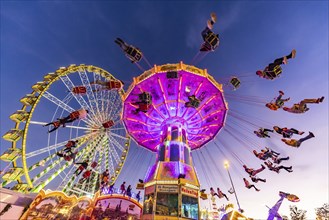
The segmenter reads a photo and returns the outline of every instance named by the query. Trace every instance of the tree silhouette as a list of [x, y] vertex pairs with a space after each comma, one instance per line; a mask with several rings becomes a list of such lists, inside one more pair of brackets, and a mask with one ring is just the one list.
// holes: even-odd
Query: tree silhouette
[[299, 209], [295, 206], [290, 206], [290, 214], [291, 220], [306, 220], [306, 212], [308, 211]]
[[328, 203], [324, 203], [322, 207], [318, 208], [315, 209], [316, 213], [316, 219], [319, 220], [325, 220], [329, 219], [329, 205]]

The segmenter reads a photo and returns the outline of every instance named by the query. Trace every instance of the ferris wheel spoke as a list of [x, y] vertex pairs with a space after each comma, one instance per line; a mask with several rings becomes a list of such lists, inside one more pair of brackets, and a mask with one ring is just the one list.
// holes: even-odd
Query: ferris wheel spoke
[[[83, 108], [87, 110], [90, 110], [91, 114], [93, 114], [95, 118], [96, 116], [96, 115], [92, 108], [91, 108], [85, 100], [81, 95], [77, 95], [72, 92], [74, 87], [75, 87], [73, 83], [68, 76], [64, 75], [66, 76], [61, 76], [60, 78], [65, 85], [71, 93], [72, 95], [80, 105]], [[94, 123], [95, 125], [95, 122]]]
[[117, 99], [116, 93], [112, 91], [110, 91], [108, 92], [109, 96], [107, 104], [109, 114], [108, 115], [109, 119], [111, 117], [113, 113], [112, 113], [115, 108], [117, 108], [117, 106], [111, 106], [115, 104], [113, 103], [116, 103]]
[[111, 118], [115, 117], [120, 116], [120, 113], [122, 108], [122, 104], [120, 100], [114, 100], [116, 101], [111, 104], [116, 106], [117, 107], [111, 108], [111, 113], [110, 111], [109, 117]]
[[[109, 172], [113, 174], [114, 175], [115, 175], [114, 162], [113, 164], [112, 153], [111, 155], [109, 151], [110, 149], [111, 148], [107, 147], [108, 151], [107, 149], [107, 155], [106, 153], [107, 157], [107, 160], [108, 158], [107, 163], [108, 165], [107, 166], [109, 170]], [[108, 146], [108, 143], [105, 145]]]
[[[90, 190], [87, 191], [91, 191], [94, 195], [95, 192], [95, 190], [97, 183], [97, 182], [99, 179], [98, 175], [96, 173], [91, 181], [92, 183], [91, 185], [94, 187]], [[102, 149], [99, 153], [98, 151], [99, 155], [98, 160], [97, 162], [99, 167], [97, 171], [99, 173], [100, 173], [100, 169], [101, 165], [100, 166], [104, 153], [104, 149]]]
[[120, 138], [124, 140], [128, 140], [129, 138], [122, 136], [118, 134], [114, 133], [112, 133], [112, 132], [108, 135], [113, 136]]
[[[76, 184], [79, 184], [79, 189], [85, 192], [89, 192], [94, 193], [94, 189], [95, 185], [90, 184], [93, 183], [96, 176], [98, 175], [94, 175], [92, 174], [96, 171], [94, 169], [90, 177], [81, 184], [78, 180], [78, 183]], [[91, 160], [96, 162], [96, 158], [98, 154], [99, 155], [98, 159], [102, 153], [102, 151], [100, 150], [95, 150], [90, 153], [94, 155], [92, 157], [93, 159]], [[80, 179], [83, 178], [82, 176]], [[79, 196], [82, 195], [81, 193]], [[96, 179], [98, 179], [97, 177]]]
[[102, 122], [104, 122], [105, 118], [104, 120], [103, 113], [104, 112], [103, 105], [103, 101], [102, 92], [97, 92], [99, 93], [95, 93], [96, 98], [97, 102], [98, 109], [99, 119]]
[[104, 95], [103, 96], [103, 107], [104, 109], [102, 113], [103, 113], [104, 122], [105, 121], [107, 121], [110, 110], [111, 96], [111, 91], [105, 90], [107, 91], [102, 91]]
[[[103, 114], [104, 110], [103, 105], [103, 95], [104, 91], [102, 90], [103, 91], [95, 92], [93, 93], [95, 94], [97, 103], [100, 116], [100, 119], [103, 123], [105, 119], [103, 116], [104, 116]], [[100, 81], [102, 80], [100, 74], [96, 74], [94, 71], [93, 74], [94, 82]]]
[[106, 121], [107, 113], [108, 112], [106, 106], [107, 108], [106, 104], [108, 101], [106, 98], [106, 97], [108, 94], [108, 92], [106, 91], [101, 91], [102, 97], [101, 99], [102, 103], [102, 110], [101, 114], [102, 112], [102, 117], [103, 121]]
[[[91, 128], [85, 127], [84, 127], [69, 125], [65, 125], [65, 127], [70, 128], [72, 128], [84, 130], [89, 130], [90, 132]], [[30, 121], [30, 124], [45, 125], [48, 123], [46, 122], [40, 122], [34, 121]], [[92, 129], [95, 130], [100, 130], [98, 129], [94, 128], [96, 129]]]
[[[84, 161], [85, 160], [91, 155], [93, 155], [96, 150], [97, 146], [101, 143], [102, 143], [105, 138], [105, 135], [100, 135], [93, 141], [88, 144], [88, 148], [87, 153], [81, 154], [81, 157], [79, 157], [79, 161], [80, 160]], [[62, 186], [63, 190], [63, 192], [64, 192], [73, 187], [71, 187], [75, 181], [75, 180], [79, 179], [77, 177], [73, 175], [69, 182], [67, 183], [63, 182], [64, 184], [64, 186]]]
[[95, 82], [99, 80], [101, 80], [101, 75], [99, 74], [95, 74], [97, 73], [93, 72], [94, 83]]
[[66, 183], [70, 181], [70, 179], [75, 178], [74, 172], [74, 168], [76, 167], [72, 166], [71, 167], [68, 172], [62, 180], [58, 187], [57, 186], [57, 190], [62, 190], [64, 186], [63, 187], [63, 182], [66, 186]]
[[58, 158], [57, 160], [53, 161], [51, 165], [46, 168], [38, 174], [32, 179], [31, 180], [32, 183], [35, 182], [42, 177], [51, 170], [58, 164], [61, 162], [62, 158]]
[[108, 113], [108, 118], [111, 118], [109, 119], [113, 118], [113, 115], [117, 116], [119, 111], [121, 110], [122, 106], [121, 99], [118, 100], [118, 95], [114, 95], [112, 103], [108, 103], [108, 106], [111, 107], [110, 105], [113, 105], [111, 109], [110, 110], [109, 115]]
[[99, 110], [97, 102], [95, 97], [91, 86], [88, 78], [87, 73], [85, 69], [81, 70], [83, 71], [79, 70], [78, 72], [81, 80], [83, 84], [86, 89], [87, 92], [86, 92], [88, 100], [88, 101], [90, 105], [93, 110], [95, 117], [95, 118], [101, 125], [101, 122], [99, 118], [100, 111]]
[[[43, 97], [47, 99], [63, 109], [70, 113], [74, 111], [76, 110], [74, 109], [65, 103], [66, 102], [65, 100], [63, 101], [53, 95], [47, 91], [46, 90], [43, 94]], [[88, 124], [93, 124], [93, 122], [92, 121], [87, 119], [88, 120], [83, 119], [84, 122]], [[68, 96], [69, 98], [66, 99], [70, 99], [67, 102], [73, 97], [71, 93], [69, 93]]]
[[[108, 119], [112, 119], [118, 117], [120, 117], [120, 112], [122, 109], [122, 105], [121, 98], [116, 94], [112, 92], [111, 94], [110, 101], [109, 103], [108, 101], [108, 108], [110, 108], [109, 110], [109, 114], [107, 115]], [[113, 96], [111, 95], [114, 94]]]
[[75, 110], [64, 102], [66, 102], [67, 99], [68, 101], [73, 97], [71, 93], [68, 94], [67, 98], [63, 99], [65, 100], [63, 101], [53, 95], [47, 91], [46, 91], [41, 95], [45, 98], [52, 102], [56, 105], [59, 106], [65, 110], [70, 113], [71, 112]]
[[115, 126], [120, 124], [122, 122], [121, 118], [121, 114], [120, 113], [115, 116], [110, 119], [113, 120], [115, 125]]
[[39, 161], [28, 168], [29, 173], [31, 171], [32, 171], [38, 167], [43, 166], [45, 166], [46, 163], [52, 159], [56, 157], [56, 153], [55, 153], [53, 154], [52, 154], [49, 156]]
[[6, 180], [1, 183], [1, 187], [4, 187], [13, 181], [11, 180]]
[[108, 129], [111, 131], [124, 130], [126, 129], [124, 127], [120, 127], [118, 128], [114, 128]]
[[107, 144], [104, 144], [104, 146], [105, 150], [104, 148], [105, 156], [103, 160], [105, 161], [102, 163], [104, 166], [104, 170], [107, 169], [109, 170], [109, 162], [107, 158], [109, 154], [109, 148], [105, 146], [107, 146]]
[[43, 188], [57, 176], [73, 162], [67, 162], [64, 164], [65, 165], [61, 167], [57, 170], [49, 177], [44, 181], [43, 181], [37, 185], [37, 186], [32, 189], [32, 192], [38, 192]]
[[[67, 140], [63, 142], [62, 142], [46, 147], [40, 149], [35, 151], [30, 152], [26, 154], [26, 158], [28, 158], [36, 156], [46, 152], [49, 152], [51, 150], [55, 150], [60, 147], [65, 146], [65, 144], [69, 141]], [[86, 138], [87, 138], [92, 135], [91, 134], [87, 134], [74, 138], [74, 140], [80, 140]]]
[[114, 145], [122, 152], [124, 151], [124, 148], [116, 141], [118, 140], [114, 140], [116, 139], [110, 136], [112, 135], [109, 135], [109, 138]]
[[[120, 158], [117, 152], [114, 147], [113, 147], [111, 142], [109, 140], [108, 143], [108, 147], [111, 148], [111, 154], [113, 157], [117, 165], [118, 164], [120, 163]], [[109, 136], [108, 138], [110, 139]]]
[[[101, 135], [88, 143], [87, 145], [83, 150], [83, 152], [79, 152], [77, 156], [77, 160], [86, 160], [89, 155], [93, 155], [94, 150], [95, 152], [96, 147], [104, 137], [105, 136]], [[66, 190], [72, 187], [70, 186], [78, 179], [74, 174], [68, 183], [64, 182], [62, 182], [64, 186], [63, 187], [63, 192], [64, 192], [68, 191]]]
[[[45, 168], [38, 174], [33, 178], [32, 182], [34, 183], [37, 181], [44, 182], [45, 179], [48, 179], [48, 177], [53, 175], [55, 173], [58, 175], [60, 175], [62, 171], [64, 171], [69, 165], [73, 165], [73, 160], [67, 161], [62, 157], [53, 157], [56, 159], [48, 160], [48, 164], [45, 164]], [[77, 152], [76, 157], [78, 157], [86, 151], [85, 145], [81, 144], [79, 147], [82, 149], [78, 151]], [[61, 172], [57, 173], [55, 172], [63, 168], [64, 166], [64, 168]], [[33, 165], [29, 168], [33, 169], [34, 168]], [[35, 184], [34, 184], [35, 186], [37, 185]]]
[[[45, 158], [39, 161], [28, 168], [29, 171], [31, 171], [37, 168], [37, 167], [44, 166], [45, 166], [47, 162], [51, 161], [53, 161], [51, 160], [57, 156], [57, 153], [53, 153], [55, 154], [52, 154]], [[76, 149], [76, 150], [80, 149], [87, 140], [87, 138], [81, 138], [79, 139], [75, 139], [80, 141], [78, 143]]]

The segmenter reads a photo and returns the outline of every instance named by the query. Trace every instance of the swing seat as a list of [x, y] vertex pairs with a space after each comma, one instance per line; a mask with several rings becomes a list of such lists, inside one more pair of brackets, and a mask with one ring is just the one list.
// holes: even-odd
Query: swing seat
[[79, 86], [72, 88], [72, 92], [77, 95], [82, 95], [86, 94], [86, 91], [87, 93], [86, 87], [82, 86]]
[[130, 45], [126, 51], [125, 50], [126, 54], [126, 55], [133, 63], [138, 62], [142, 59], [142, 55], [141, 51], [134, 47], [131, 46]]
[[138, 110], [144, 112], [145, 113], [149, 110], [150, 106], [149, 104], [141, 103], [140, 102]]
[[149, 104], [153, 103], [152, 102], [152, 95], [151, 97], [150, 93], [144, 92], [140, 94], [139, 95], [139, 100], [144, 103]]
[[176, 71], [169, 71], [169, 73], [168, 71], [166, 75], [168, 79], [177, 79], [178, 77], [178, 72]]
[[73, 111], [75, 112], [70, 113], [69, 117], [70, 115], [70, 119], [78, 119], [79, 117], [79, 112], [77, 111]]
[[110, 120], [102, 124], [104, 128], [109, 128], [113, 126], [114, 125], [114, 121], [112, 120]]
[[108, 87], [111, 89], [119, 89], [123, 86], [122, 85], [120, 81], [109, 81], [108, 83]]
[[93, 168], [96, 168], [98, 164], [95, 160], [94, 163], [93, 161], [91, 165], [89, 165]]
[[214, 51], [219, 45], [219, 39], [218, 35], [214, 34], [216, 33], [211, 32], [205, 37], [205, 41], [202, 45], [200, 50], [203, 51]]
[[238, 89], [239, 88], [241, 83], [239, 79], [236, 77], [232, 77], [230, 81], [230, 84], [233, 86], [234, 90]]
[[280, 77], [281, 73], [282, 73], [282, 69], [280, 65], [278, 65], [274, 67], [273, 71], [265, 71], [265, 74], [266, 78], [272, 80], [276, 78]]
[[267, 103], [266, 106], [268, 108], [271, 110], [275, 111], [279, 109], [281, 107], [277, 105], [276, 104], [271, 102], [272, 103]]
[[144, 183], [138, 183], [136, 187], [137, 190], [144, 190]]
[[67, 161], [71, 161], [72, 157], [70, 156], [64, 156], [64, 160]]
[[198, 99], [193, 95], [194, 96], [190, 96], [188, 97], [189, 101], [189, 102], [186, 103], [185, 106], [188, 107], [198, 108], [200, 104], [200, 100]]
[[91, 175], [91, 171], [86, 171], [83, 173], [83, 177], [86, 179], [88, 179]]
[[200, 198], [203, 200], [207, 200], [208, 199], [208, 195], [206, 193], [202, 192], [200, 192]]

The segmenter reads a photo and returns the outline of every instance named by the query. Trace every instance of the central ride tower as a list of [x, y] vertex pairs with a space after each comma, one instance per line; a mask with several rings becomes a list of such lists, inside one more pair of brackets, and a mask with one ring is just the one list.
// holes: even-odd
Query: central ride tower
[[134, 79], [132, 84], [123, 98], [124, 104], [122, 118], [128, 133], [141, 146], [157, 154], [155, 164], [148, 169], [143, 184], [139, 184], [139, 188], [144, 188], [143, 219], [199, 219], [199, 197], [205, 196], [200, 191], [200, 184], [192, 162], [191, 151], [201, 148], [215, 137], [224, 125], [228, 108], [223, 95], [222, 85], [217, 82], [204, 70], [181, 63], [175, 64], [168, 64], [160, 66], [155, 66]]

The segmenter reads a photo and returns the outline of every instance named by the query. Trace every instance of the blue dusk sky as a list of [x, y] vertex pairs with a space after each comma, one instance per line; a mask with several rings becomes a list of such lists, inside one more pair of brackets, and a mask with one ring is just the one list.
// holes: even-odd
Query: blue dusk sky
[[[214, 25], [214, 31], [219, 34], [221, 42], [219, 48], [215, 52], [207, 54], [196, 66], [207, 70], [215, 79], [224, 84], [231, 75], [241, 76], [242, 85], [236, 92], [224, 86], [224, 97], [227, 91], [229, 111], [237, 111], [244, 115], [237, 120], [228, 115], [226, 126], [218, 135], [215, 140], [193, 154], [194, 162], [201, 184], [201, 188], [219, 187], [226, 192], [230, 187], [228, 175], [223, 166], [225, 159], [231, 162], [230, 170], [241, 205], [247, 216], [259, 219], [267, 219], [268, 210], [265, 205], [272, 206], [279, 198], [278, 191], [294, 193], [300, 197], [300, 202], [295, 204], [300, 208], [307, 210], [307, 219], [315, 219], [314, 209], [328, 201], [328, 15], [328, 1], [274, 1], [267, 1], [73, 1], [1, 1], [1, 70], [1, 136], [15, 125], [8, 117], [22, 106], [19, 100], [26, 94], [31, 92], [31, 86], [42, 80], [44, 75], [61, 67], [73, 64], [89, 64], [103, 68], [126, 83], [125, 88], [142, 72], [126, 58], [114, 42], [115, 37], [121, 37], [129, 43], [138, 46], [151, 64], [160, 64], [183, 62], [190, 65], [202, 42], [201, 33], [211, 12], [216, 12], [219, 21]], [[290, 156], [290, 160], [281, 164], [288, 166], [292, 165], [294, 172], [288, 173], [282, 170], [279, 174], [265, 170], [258, 177], [266, 178], [267, 182], [255, 184], [262, 190], [258, 192], [245, 188], [242, 179], [247, 176], [242, 167], [244, 162], [251, 167], [258, 168], [262, 162], [251, 154], [254, 144], [263, 147], [268, 146], [280, 152], [282, 156]], [[132, 143], [131, 150], [116, 185], [120, 185], [122, 181], [134, 185], [139, 178], [143, 178], [149, 165], [154, 164], [154, 155]], [[256, 138], [250, 125], [292, 127], [305, 132], [304, 137], [310, 130], [315, 134], [315, 138], [305, 141], [299, 149], [289, 147], [280, 141], [280, 135], [271, 134], [271, 138], [267, 140]], [[309, 104], [310, 110], [304, 114], [297, 115], [282, 111], [270, 111], [259, 100], [272, 100], [282, 89], [291, 100], [286, 105], [289, 106], [306, 98], [326, 97], [322, 104]], [[258, 78], [255, 74], [256, 70], [262, 69], [276, 58], [289, 54], [292, 49], [297, 49], [297, 57], [284, 65], [281, 77], [273, 81]], [[54, 104], [42, 102], [39, 107], [46, 118], [50, 120], [55, 110]], [[27, 136], [31, 143], [47, 137], [46, 133], [37, 134], [33, 132]], [[280, 210], [281, 214], [288, 215], [290, 202], [284, 201]], [[11, 144], [1, 138], [1, 154], [8, 148]], [[238, 141], [233, 138], [227, 131], [234, 131]], [[226, 200], [217, 200], [217, 206], [223, 205]], [[201, 207], [209, 207], [209, 202], [202, 202]], [[230, 201], [236, 204], [234, 196], [229, 195]], [[34, 144], [29, 151], [38, 150]], [[8, 164], [1, 162], [1, 170]]]

